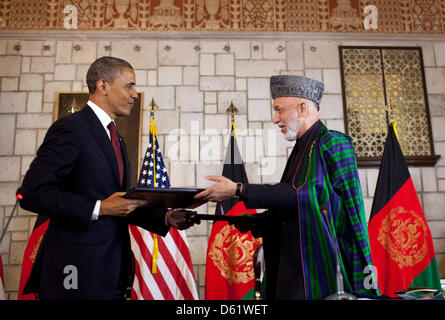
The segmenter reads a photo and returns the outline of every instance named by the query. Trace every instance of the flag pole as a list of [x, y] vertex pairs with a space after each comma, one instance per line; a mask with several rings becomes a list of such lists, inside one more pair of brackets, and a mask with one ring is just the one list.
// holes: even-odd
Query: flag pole
[[[152, 143], [155, 144], [155, 138], [157, 135], [157, 129], [154, 120], [154, 111], [158, 109], [160, 109], [159, 108], [154, 101], [153, 97], [152, 100], [149, 106], [150, 114], [150, 124], [149, 131], [152, 137]], [[153, 154], [154, 180], [153, 187], [156, 188], [156, 168], [155, 161], [156, 163], [155, 150], [155, 145], [153, 145]]]
[[235, 113], [238, 113], [239, 111], [235, 106], [231, 100], [230, 106], [226, 109], [226, 112], [230, 114], [231, 118], [231, 125], [233, 132], [233, 137], [231, 133], [230, 139], [231, 143], [230, 144], [231, 148], [230, 152], [231, 156], [231, 169], [232, 175], [231, 180], [234, 181], [235, 177], [235, 169], [234, 164], [235, 166], [234, 159], [234, 145], [236, 134], [235, 117]]
[[[153, 156], [152, 154], [153, 164], [153, 188], [157, 188], [156, 181], [156, 156], [155, 151], [156, 153], [155, 139], [157, 135], [157, 129], [154, 120], [154, 111], [159, 109], [154, 100], [153, 98], [148, 108], [150, 111], [150, 123], [149, 132], [152, 138], [152, 148]], [[156, 262], [159, 256], [159, 250], [157, 234], [153, 233], [153, 244], [152, 267], [152, 272], [153, 274], [157, 273], [157, 269]]]
[[398, 135], [396, 127], [397, 123], [394, 119], [394, 108], [391, 99], [391, 97], [388, 105], [387, 105], [385, 109], [387, 117], [388, 125], [393, 127], [396, 137], [398, 140]]

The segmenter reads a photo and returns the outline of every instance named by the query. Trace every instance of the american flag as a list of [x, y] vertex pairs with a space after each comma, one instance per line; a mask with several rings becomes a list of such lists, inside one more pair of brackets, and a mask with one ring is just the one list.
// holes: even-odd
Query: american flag
[[[133, 252], [135, 256], [135, 275], [132, 298], [142, 300], [193, 300], [199, 298], [195, 282], [188, 241], [185, 232], [172, 228], [165, 237], [161, 237], [136, 226], [130, 226], [130, 232]], [[139, 176], [138, 187], [155, 188], [170, 188], [168, 175], [159, 146], [156, 135], [156, 128], [152, 119], [149, 142], [144, 158]]]

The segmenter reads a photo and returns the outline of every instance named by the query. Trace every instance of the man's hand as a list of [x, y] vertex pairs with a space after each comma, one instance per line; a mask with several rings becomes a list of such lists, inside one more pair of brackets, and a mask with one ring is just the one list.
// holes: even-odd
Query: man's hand
[[122, 196], [125, 195], [125, 192], [116, 192], [107, 198], [101, 201], [99, 215], [122, 216], [126, 216], [132, 211], [139, 207], [143, 207], [148, 205], [148, 201], [144, 200], [128, 199], [123, 198]]
[[215, 201], [220, 202], [231, 198], [235, 195], [236, 189], [236, 183], [227, 178], [223, 176], [204, 176], [208, 180], [216, 181], [216, 183], [210, 187], [198, 194], [193, 198], [198, 199], [202, 199], [208, 201]]
[[178, 209], [174, 210], [169, 210], [167, 213], [167, 221], [169, 225], [179, 230], [183, 230], [187, 229], [191, 227], [196, 223], [196, 224], [200, 224], [200, 221], [194, 220], [190, 218], [187, 214], [193, 213], [197, 213], [196, 212], [185, 210]]

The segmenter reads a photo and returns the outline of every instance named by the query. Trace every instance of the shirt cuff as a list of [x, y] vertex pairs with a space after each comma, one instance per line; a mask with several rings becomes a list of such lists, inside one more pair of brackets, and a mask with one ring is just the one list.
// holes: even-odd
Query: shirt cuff
[[101, 201], [99, 200], [97, 200], [94, 208], [93, 211], [91, 218], [91, 221], [95, 221], [98, 220], [100, 208]]

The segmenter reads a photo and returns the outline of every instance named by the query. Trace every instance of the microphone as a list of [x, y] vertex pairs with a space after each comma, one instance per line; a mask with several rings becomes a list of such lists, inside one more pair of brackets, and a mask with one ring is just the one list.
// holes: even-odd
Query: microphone
[[324, 204], [320, 206], [321, 212], [324, 218], [329, 231], [329, 235], [333, 244], [333, 248], [335, 253], [336, 261], [336, 278], [337, 292], [326, 297], [325, 300], [355, 300], [357, 299], [355, 295], [348, 293], [344, 291], [344, 281], [341, 270], [340, 261], [338, 253], [338, 248], [335, 240], [334, 235], [329, 223], [328, 214], [328, 205]]
[[262, 244], [255, 250], [254, 257], [254, 263], [255, 285], [255, 292], [254, 296], [255, 296], [254, 300], [261, 300], [261, 288], [262, 280], [264, 272], [264, 255], [263, 246]]
[[5, 235], [10, 222], [14, 214], [17, 209], [19, 202], [19, 201], [23, 199], [23, 196], [21, 192], [20, 193], [21, 189], [20, 187], [16, 192], [16, 202], [14, 207], [3, 230], [0, 237], [0, 243], [1, 243]]

